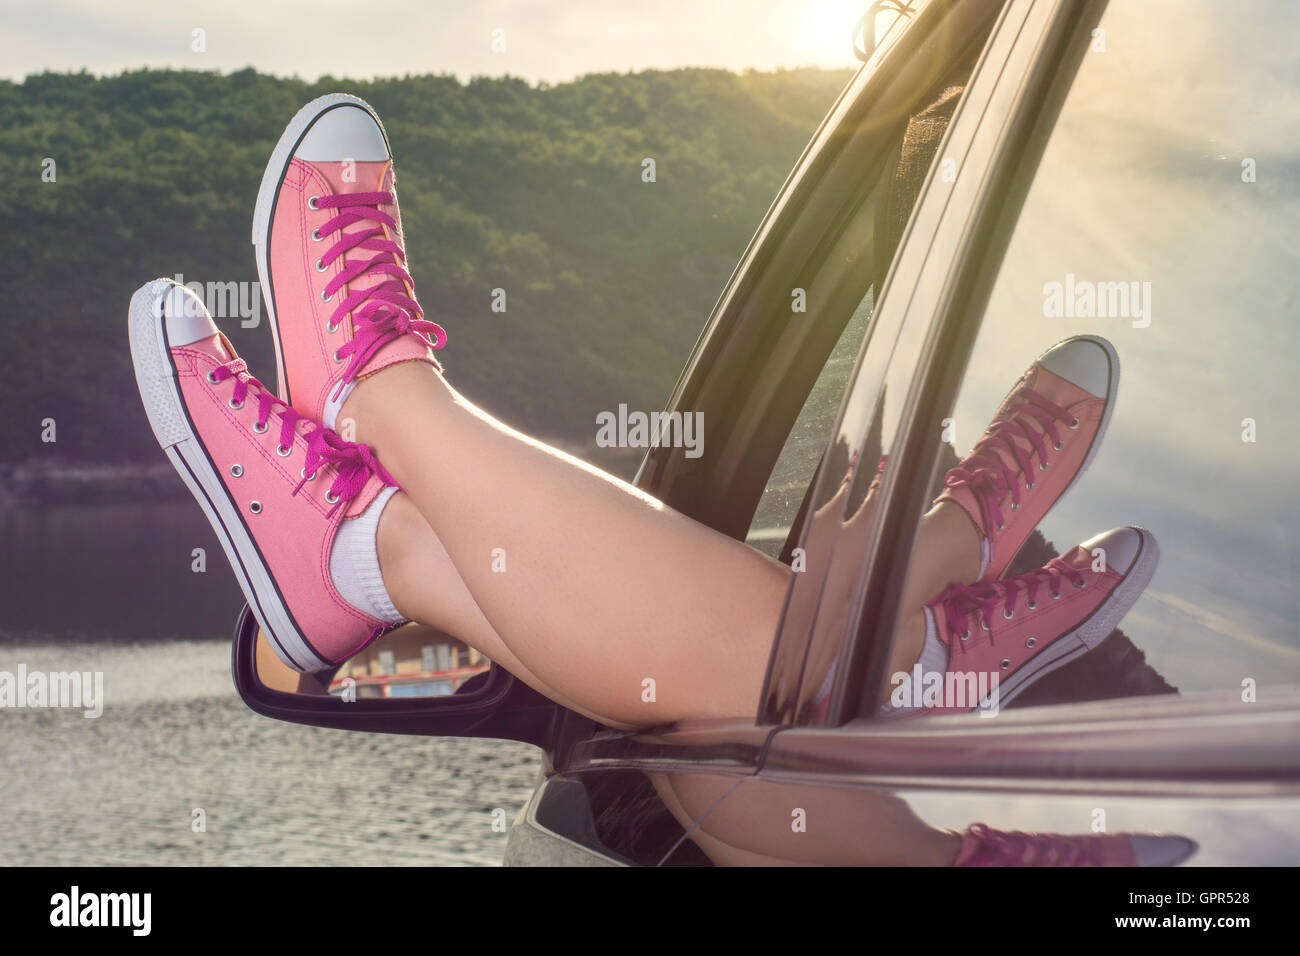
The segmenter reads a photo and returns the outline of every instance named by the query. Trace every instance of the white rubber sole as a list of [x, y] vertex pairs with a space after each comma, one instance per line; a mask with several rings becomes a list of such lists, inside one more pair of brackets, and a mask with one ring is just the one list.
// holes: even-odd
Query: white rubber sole
[[160, 278], [141, 287], [132, 297], [128, 318], [130, 343], [137, 384], [149, 422], [161, 447], [200, 506], [218, 538], [253, 613], [283, 663], [301, 672], [318, 671], [332, 665], [313, 650], [295, 623], [235, 503], [231, 499], [194, 430], [182, 400], [175, 367], [170, 354], [161, 303], [176, 283]]
[[[1141, 539], [1139, 550], [1131, 567], [1107, 598], [1079, 627], [1057, 639], [1007, 679], [1000, 682], [997, 693], [999, 707], [1006, 705], [1036, 681], [1093, 650], [1108, 637], [1140, 597], [1152, 580], [1159, 561], [1159, 551], [1154, 536], [1145, 529], [1133, 527]], [[986, 708], [993, 698], [992, 693], [979, 704]]]
[[387, 141], [387, 135], [377, 114], [365, 101], [349, 94], [327, 94], [313, 100], [300, 109], [285, 129], [272, 152], [261, 181], [254, 212], [251, 234], [266, 313], [268, 317], [275, 350], [277, 395], [283, 400], [289, 400], [285, 367], [269, 267], [269, 231], [281, 181], [295, 151], [313, 123], [331, 109], [343, 105], [359, 106], [372, 116]]

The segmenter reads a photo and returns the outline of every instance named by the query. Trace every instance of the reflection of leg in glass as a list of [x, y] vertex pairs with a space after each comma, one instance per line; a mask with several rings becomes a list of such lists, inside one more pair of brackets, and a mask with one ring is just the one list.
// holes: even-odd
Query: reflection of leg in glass
[[[1010, 694], [1101, 642], [1092, 632], [1104, 619], [1118, 621], [1138, 597], [1154, 569], [1155, 543], [1149, 531], [1113, 531], [1026, 575], [1000, 580], [1029, 535], [1093, 460], [1113, 410], [1119, 375], [1118, 357], [1108, 341], [1095, 336], [1079, 336], [1058, 344], [1040, 356], [1005, 398], [971, 453], [947, 473], [944, 490], [922, 523], [916, 554], [943, 546], [926, 540], [961, 542], [949, 580], [934, 577], [935, 561], [913, 562], [905, 589], [905, 608], [911, 608], [892, 649], [891, 674], [907, 674], [918, 661], [927, 681], [982, 680], [984, 689], [998, 680]], [[1098, 584], [1089, 597], [1110, 591], [1107, 601], [1073, 600], [1058, 604], [1062, 574], [1076, 587]], [[913, 678], [898, 681], [897, 690], [913, 704], [919, 696]], [[896, 696], [884, 705], [889, 714], [916, 712]], [[945, 692], [941, 703], [954, 710], [973, 709], [966, 693], [959, 704]], [[1096, 547], [1114, 552], [1107, 567], [1089, 559]], [[1040, 613], [1035, 598], [1044, 587], [1051, 598], [1050, 613]]]
[[960, 833], [927, 825], [900, 797], [860, 788], [781, 783], [757, 778], [736, 779], [721, 776], [650, 774], [653, 785], [691, 838], [716, 865], [1020, 866], [1172, 866], [1186, 860], [1197, 848], [1196, 842], [1181, 836], [1146, 834], [1066, 834], [1006, 832], [975, 824]]

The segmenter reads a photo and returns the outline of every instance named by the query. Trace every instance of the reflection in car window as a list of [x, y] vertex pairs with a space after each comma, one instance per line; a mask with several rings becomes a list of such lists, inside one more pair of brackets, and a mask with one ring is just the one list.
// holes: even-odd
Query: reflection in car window
[[1122, 371], [1111, 420], [1089, 469], [1038, 526], [1044, 537], [1026, 544], [1048, 557], [1111, 527], [1137, 524], [1159, 540], [1160, 562], [1154, 578], [1126, 616], [1106, 655], [1089, 654], [1046, 677], [1020, 703], [1211, 689], [1240, 693], [1259, 683], [1293, 682], [1300, 678], [1294, 543], [1300, 531], [1296, 498], [1296, 303], [1300, 301], [1300, 180], [1296, 176], [1300, 123], [1300, 54], [1275, 38], [1300, 33], [1300, 7], [1281, 1], [1256, 4], [1246, 16], [1205, 0], [1146, 0], [1109, 6], [1066, 98], [1010, 240], [944, 438], [952, 447], [942, 469], [972, 448], [1020, 371], [1054, 343], [1082, 333], [1106, 338], [1116, 349]]
[[[750, 526], [746, 542], [774, 557], [779, 557], [827, 445], [862, 342], [868, 333], [875, 303], [875, 289], [886, 274], [922, 186], [959, 100], [978, 48], [974, 47], [922, 101], [923, 105], [899, 130], [899, 138], [881, 179], [855, 213], [860, 227], [846, 229], [839, 254], [848, 262], [860, 263], [860, 276], [873, 280], [867, 285], [801, 409], [767, 483]], [[834, 462], [835, 467], [849, 467], [848, 457]]]
[[766, 485], [747, 536], [747, 543], [775, 558], [779, 556], [800, 506], [824, 451], [872, 313], [873, 295], [870, 289], [850, 319], [818, 377], [790, 432]]

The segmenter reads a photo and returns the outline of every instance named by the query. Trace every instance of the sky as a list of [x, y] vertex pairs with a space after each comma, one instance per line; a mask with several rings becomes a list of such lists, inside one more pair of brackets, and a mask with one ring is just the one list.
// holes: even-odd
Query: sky
[[[851, 28], [869, 5], [868, 0], [483, 0], [471, 3], [442, 0], [389, 0], [379, 5], [349, 0], [280, 0], [252, 4], [245, 0], [198, 0], [182, 3], [153, 0], [47, 0], [32, 4], [9, 4], [0, 25], [0, 76], [17, 81], [32, 72], [86, 70], [100, 75], [145, 67], [234, 71], [250, 66], [262, 72], [314, 80], [325, 74], [360, 79], [411, 74], [514, 75], [531, 81], [562, 82], [587, 73], [696, 66], [767, 70], [800, 66], [854, 67]], [[203, 50], [196, 51], [195, 31], [200, 29]]]

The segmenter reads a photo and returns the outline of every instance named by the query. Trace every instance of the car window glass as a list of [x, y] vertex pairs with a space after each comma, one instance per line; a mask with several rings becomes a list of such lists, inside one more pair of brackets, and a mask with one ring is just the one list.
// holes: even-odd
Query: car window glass
[[823, 454], [872, 313], [873, 293], [870, 289], [854, 312], [812, 388], [794, 424], [766, 485], [746, 539], [747, 543], [775, 558], [779, 557], [806, 492]]
[[[1300, 136], [1300, 52], [1275, 38], [1300, 30], [1300, 9], [1284, 1], [1255, 4], [1247, 16], [1210, 2], [1150, 1], [1109, 5], [1090, 43], [1019, 213], [953, 408], [931, 426], [945, 446], [933, 490], [955, 479], [949, 470], [984, 437], [1006, 395], [1037, 356], [1068, 337], [1093, 336], [1110, 344], [1120, 372], [1104, 430], [1084, 471], [1043, 518], [1007, 570], [1008, 577], [1045, 566], [1056, 555], [1115, 527], [1140, 526], [1159, 547], [1154, 576], [1104, 639], [1043, 672], [1009, 706], [1211, 690], [1253, 698], [1256, 686], [1300, 679], [1295, 542], [1300, 526], [1295, 487], [1297, 452], [1290, 426], [1297, 414], [1295, 304], [1300, 301], [1300, 251], [1295, 240], [1300, 204], [1296, 146]], [[1073, 415], [1053, 419], [1057, 438], [1031, 423], [1045, 447], [1017, 439], [1032, 468], [1057, 464], [1056, 440], [1070, 441]], [[1061, 359], [1055, 371], [1078, 385], [1097, 371], [1100, 345], [1091, 358]], [[1028, 639], [1041, 648], [1061, 629], [1058, 622], [1041, 633], [1020, 632], [995, 665], [1024, 654]], [[991, 631], [976, 614], [972, 639], [997, 641], [1005, 601], [985, 608]], [[1042, 509], [1022, 483], [1020, 503], [994, 493], [1003, 520], [1017, 507]], [[910, 573], [943, 561], [917, 539]], [[1041, 407], [1016, 419], [1049, 421], [1055, 413]], [[955, 477], [969, 489], [981, 479], [976, 468]], [[1021, 591], [1012, 612], [1024, 614], [1029, 595]]]

